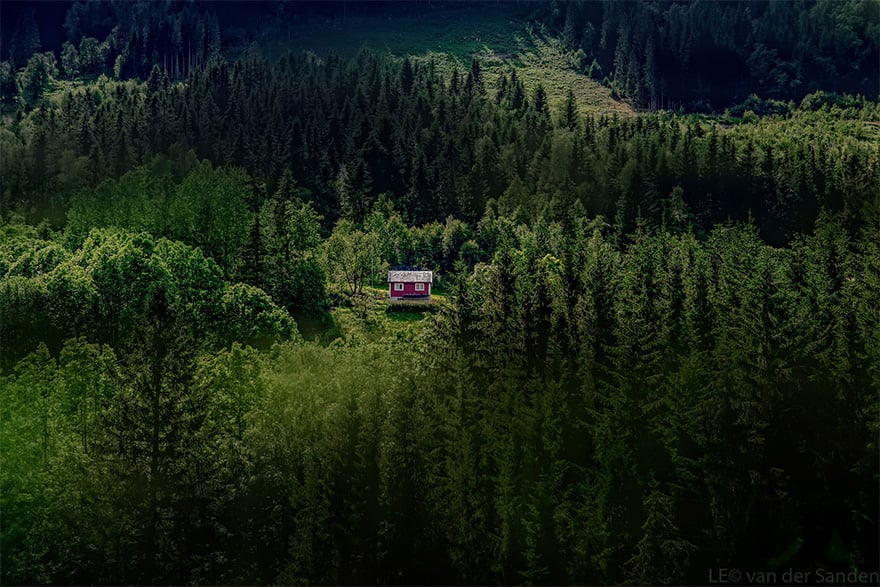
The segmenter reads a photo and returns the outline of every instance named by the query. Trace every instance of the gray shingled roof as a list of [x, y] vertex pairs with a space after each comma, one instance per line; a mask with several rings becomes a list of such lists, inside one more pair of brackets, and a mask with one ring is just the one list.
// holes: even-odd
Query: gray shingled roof
[[431, 271], [414, 271], [392, 270], [388, 272], [388, 282], [433, 282], [433, 276]]

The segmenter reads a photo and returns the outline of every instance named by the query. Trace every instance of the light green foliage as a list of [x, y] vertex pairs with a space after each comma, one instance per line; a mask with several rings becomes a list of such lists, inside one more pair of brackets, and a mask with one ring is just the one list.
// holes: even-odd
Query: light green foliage
[[241, 284], [231, 285], [224, 281], [221, 269], [198, 250], [179, 242], [155, 238], [145, 233], [134, 234], [112, 229], [92, 230], [80, 248], [70, 254], [56, 243], [24, 238], [10, 239], [1, 252], [19, 254], [0, 282], [0, 305], [10, 343], [10, 359], [32, 349], [31, 341], [40, 340], [40, 329], [45, 337], [85, 335], [91, 340], [108, 342], [115, 348], [126, 348], [135, 343], [141, 320], [148, 316], [156, 295], [163, 297], [182, 328], [208, 343], [241, 340], [268, 342], [297, 336], [296, 326], [290, 316], [259, 289]]
[[325, 256], [329, 274], [339, 283], [344, 284], [352, 297], [361, 293], [365, 283], [373, 273], [381, 271], [379, 263], [379, 238], [373, 233], [368, 233], [358, 229], [349, 221], [341, 220], [334, 228], [332, 233], [325, 243]]
[[461, 247], [472, 237], [472, 230], [467, 224], [455, 218], [450, 216], [447, 220], [443, 231], [441, 245], [444, 258], [441, 266], [444, 271], [450, 271], [455, 260], [459, 258]]
[[91, 228], [112, 226], [170, 237], [183, 230], [180, 219], [171, 213], [176, 199], [176, 186], [200, 163], [193, 152], [173, 149], [166, 155], [158, 155], [147, 165], [138, 167], [124, 174], [117, 179], [104, 181], [97, 187], [79, 190], [73, 196], [65, 227], [68, 243], [75, 246], [80, 245]]
[[35, 343], [34, 334], [38, 332], [44, 337], [48, 338], [52, 336], [54, 330], [51, 326], [50, 313], [47, 304], [50, 296], [44, 279], [30, 279], [18, 276], [13, 276], [0, 279], [0, 322], [3, 326], [3, 336], [0, 345], [3, 357], [3, 364], [6, 368], [14, 356], [33, 350]]
[[[411, 525], [418, 522], [394, 500], [411, 495], [397, 483], [405, 482], [418, 464], [408, 459], [421, 458], [418, 408], [393, 391], [406, 379], [406, 353], [389, 354], [379, 346], [322, 349], [314, 346], [279, 349], [269, 384], [270, 389], [252, 420], [254, 429], [251, 441], [260, 475], [271, 491], [283, 490], [291, 509], [293, 525], [281, 526], [275, 518], [267, 530], [280, 536], [282, 544], [290, 544], [277, 580], [285, 583], [358, 581], [361, 576], [397, 576], [396, 563], [388, 560], [388, 548], [405, 539], [417, 552], [425, 544], [411, 544], [411, 533], [395, 536], [396, 525], [388, 523], [395, 514]], [[273, 479], [290, 479], [290, 485], [277, 486]], [[319, 556], [320, 551], [335, 553], [332, 557]]]
[[224, 168], [214, 169], [210, 163], [204, 162], [189, 174], [177, 189], [170, 213], [175, 217], [175, 225], [172, 230], [177, 238], [201, 247], [206, 254], [214, 258], [223, 269], [227, 277], [234, 275], [240, 252], [247, 240], [252, 219], [247, 207], [250, 191], [248, 175], [240, 168]]
[[442, 224], [435, 222], [418, 227], [410, 227], [411, 241], [413, 244], [413, 265], [435, 269], [439, 269], [444, 259], [444, 253], [442, 243], [444, 228]]
[[3, 402], [0, 448], [4, 464], [0, 473], [0, 505], [4, 513], [4, 529], [1, 546], [4, 552], [3, 582], [52, 583], [76, 569], [90, 566], [90, 553], [102, 547], [101, 537], [121, 529], [99, 509], [88, 504], [99, 504], [105, 497], [95, 491], [100, 484], [91, 475], [96, 474], [94, 455], [100, 449], [101, 423], [118, 375], [112, 350], [80, 340], [66, 341], [57, 362], [43, 345], [19, 363], [12, 374], [5, 376], [0, 384]]
[[85, 576], [99, 582], [145, 582], [186, 575], [197, 581], [207, 569], [216, 574], [223, 568], [214, 554], [230, 531], [252, 531], [219, 514], [242, 497], [252, 459], [243, 440], [251, 413], [266, 394], [263, 363], [253, 349], [234, 344], [230, 350], [194, 358], [195, 344], [154, 301], [152, 317], [142, 323], [141, 346], [118, 359], [109, 347], [90, 344], [83, 338], [67, 340], [56, 360], [44, 346], [19, 362], [12, 374], [3, 377], [0, 446], [5, 466], [0, 473], [0, 503], [3, 509], [4, 583], [80, 583]]
[[290, 211], [289, 218], [289, 229], [291, 236], [289, 245], [294, 251], [302, 253], [308, 251], [313, 250], [321, 244], [321, 240], [320, 229], [322, 218], [309, 203], [304, 203]]
[[79, 53], [74, 45], [68, 41], [67, 41], [62, 45], [61, 60], [62, 68], [65, 75], [69, 78], [75, 77], [79, 74], [80, 68], [80, 60]]
[[36, 277], [50, 271], [66, 260], [69, 255], [65, 249], [60, 245], [56, 243], [37, 243], [35, 248], [20, 255], [5, 274], [10, 275], [19, 275], [23, 277]]
[[[249, 235], [253, 218], [247, 207], [251, 194], [249, 178], [240, 168], [215, 168], [206, 161], [198, 162], [190, 153], [172, 153], [170, 157], [157, 157], [150, 165], [136, 168], [116, 180], [108, 180], [95, 188], [80, 191], [73, 199], [66, 229], [69, 241], [78, 245], [89, 229], [95, 227], [113, 227], [145, 231], [182, 240], [190, 245], [198, 246], [218, 263], [228, 279], [236, 273], [241, 254]], [[306, 215], [300, 224], [305, 232], [296, 234], [297, 238], [314, 241], [313, 229], [308, 223], [316, 220]]]
[[259, 355], [253, 348], [244, 346], [236, 342], [230, 348], [215, 355], [205, 355], [200, 358], [196, 374], [197, 385], [206, 389], [207, 394], [213, 398], [209, 417], [213, 426], [238, 445], [227, 448], [241, 450], [249, 417], [252, 411], [265, 397], [267, 390], [266, 375]]
[[103, 72], [106, 65], [108, 46], [106, 42], [102, 43], [93, 37], [83, 36], [80, 41], [78, 54], [79, 56], [79, 69], [83, 74], [90, 75], [97, 75]]
[[223, 310], [221, 316], [226, 329], [226, 335], [230, 340], [237, 339], [253, 344], [265, 345], [278, 340], [288, 340], [297, 335], [296, 324], [286, 311], [276, 306], [270, 297], [261, 290], [255, 287], [239, 283], [226, 288], [221, 301]]
[[47, 481], [52, 481], [48, 474], [58, 457], [56, 429], [58, 410], [53, 404], [56, 381], [56, 365], [44, 344], [19, 364], [13, 376], [5, 375], [0, 382], [2, 397], [2, 420], [0, 424], [0, 442], [3, 465], [0, 475], [1, 486], [0, 505], [4, 512], [4, 530], [0, 544], [4, 552], [4, 577], [16, 578], [33, 577], [39, 581], [49, 583], [52, 571], [51, 562], [43, 560], [50, 546], [42, 543], [41, 533], [34, 530], [51, 523], [51, 514], [59, 504], [53, 503]]
[[254, 226], [259, 243], [251, 243], [249, 263], [240, 270], [245, 273], [249, 272], [256, 275], [254, 281], [265, 288], [277, 303], [295, 312], [307, 314], [317, 314], [325, 302], [325, 274], [318, 261], [318, 248], [321, 243], [320, 231], [322, 218], [314, 209], [311, 204], [281, 199], [280, 193], [264, 202]]
[[64, 248], [54, 242], [40, 238], [47, 235], [45, 225], [39, 228], [16, 222], [12, 223], [0, 225], [0, 276], [9, 276], [36, 277], [52, 270], [68, 256]]
[[88, 343], [86, 339], [82, 337], [66, 341], [60, 353], [58, 361], [59, 391], [62, 401], [62, 405], [79, 438], [81, 450], [85, 454], [93, 453], [99, 449], [97, 438], [100, 434], [101, 421], [108, 404], [114, 393], [120, 376], [114, 351], [108, 346]]
[[379, 240], [380, 257], [391, 265], [402, 265], [413, 264], [414, 248], [410, 231], [400, 214], [394, 208], [393, 202], [382, 193], [374, 206], [373, 210], [364, 221], [364, 229], [375, 234]]
[[28, 59], [26, 67], [18, 74], [16, 80], [18, 91], [18, 99], [20, 107], [25, 110], [29, 110], [39, 105], [46, 90], [58, 75], [56, 58], [52, 52], [34, 54]]
[[70, 242], [79, 245], [91, 228], [102, 227], [113, 227], [162, 233], [159, 216], [163, 213], [162, 199], [166, 199], [161, 179], [144, 168], [139, 168], [127, 173], [117, 180], [108, 180], [94, 188], [82, 190], [73, 197], [65, 228]]

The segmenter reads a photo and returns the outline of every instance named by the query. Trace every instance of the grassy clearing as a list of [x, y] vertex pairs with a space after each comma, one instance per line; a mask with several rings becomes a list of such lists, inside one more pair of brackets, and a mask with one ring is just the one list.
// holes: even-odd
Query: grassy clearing
[[[557, 40], [533, 29], [530, 23], [531, 6], [527, 3], [464, 4], [445, 5], [415, 14], [405, 12], [372, 16], [357, 15], [333, 19], [304, 19], [284, 28], [267, 28], [256, 41], [266, 55], [275, 57], [290, 51], [311, 51], [321, 55], [331, 51], [344, 57], [352, 56], [363, 47], [386, 52], [395, 57], [411, 56], [423, 62], [433, 61], [439, 72], [449, 75], [454, 67], [464, 72], [473, 58], [477, 58], [483, 67], [487, 91], [494, 92], [501, 75], [514, 68], [530, 92], [541, 83], [547, 92], [551, 110], [556, 111], [563, 102], [569, 89], [574, 92], [581, 112], [633, 114], [633, 110], [626, 104], [613, 99], [608, 88], [574, 70], [570, 57]], [[242, 47], [230, 49], [231, 56]]]
[[119, 86], [133, 90], [144, 83], [134, 79], [118, 80], [103, 75], [67, 80], [54, 80], [44, 95], [44, 99], [50, 106], [58, 108], [62, 107], [65, 94], [81, 90], [89, 90], [100, 95], [108, 95], [115, 91]]
[[515, 67], [518, 76], [530, 91], [541, 84], [547, 93], [550, 110], [554, 112], [560, 110], [570, 88], [573, 92], [582, 113], [589, 112], [607, 114], [631, 115], [635, 113], [630, 106], [611, 97], [610, 90], [594, 80], [576, 71], [571, 57], [564, 49], [558, 39], [548, 37], [527, 28], [524, 37], [518, 37], [519, 50], [515, 55], [501, 54], [494, 50], [487, 48], [475, 55], [482, 63], [488, 85], [495, 87], [500, 76]]
[[[423, 63], [433, 62], [438, 71], [447, 76], [455, 69], [465, 73], [474, 57], [482, 64], [487, 91], [493, 93], [502, 74], [514, 69], [530, 93], [541, 83], [546, 90], [551, 110], [555, 113], [561, 106], [569, 89], [574, 92], [581, 112], [633, 114], [633, 110], [626, 104], [613, 99], [608, 88], [575, 70], [570, 56], [561, 46], [559, 41], [533, 29], [530, 20], [531, 5], [518, 3], [472, 4], [462, 3], [437, 6], [429, 11], [420, 10], [415, 13], [403, 9], [374, 16], [352, 15], [344, 19], [314, 18], [296, 20], [283, 28], [276, 24], [257, 21], [245, 26], [226, 50], [227, 59], [235, 59], [248, 46], [246, 30], [255, 30], [260, 33], [254, 40], [264, 55], [272, 59], [288, 52], [310, 51], [322, 55], [331, 51], [343, 57], [352, 57], [362, 48], [384, 51], [395, 57], [411, 56]], [[117, 85], [137, 85], [135, 80], [118, 81], [102, 76], [95, 78], [56, 81], [46, 95], [47, 102], [59, 108], [66, 91], [90, 88], [112, 92]]]
[[425, 325], [428, 317], [439, 309], [446, 299], [446, 293], [437, 294], [431, 293], [431, 307], [415, 309], [390, 304], [387, 290], [383, 288], [375, 288], [367, 286], [363, 289], [367, 300], [360, 305], [333, 307], [324, 319], [300, 323], [300, 329], [305, 339], [323, 344], [356, 344], [376, 342], [403, 341], [412, 340]]

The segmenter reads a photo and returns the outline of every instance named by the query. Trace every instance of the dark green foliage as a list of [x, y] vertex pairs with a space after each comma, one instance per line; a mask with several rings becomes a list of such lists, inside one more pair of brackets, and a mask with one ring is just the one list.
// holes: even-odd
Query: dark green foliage
[[880, 9], [875, 2], [856, 0], [833, 2], [706, 2], [687, 1], [657, 5], [642, 1], [617, 5], [572, 0], [548, 14], [546, 5], [537, 11], [543, 21], [561, 34], [562, 40], [572, 52], [579, 52], [581, 64], [592, 60], [610, 74], [613, 90], [639, 107], [652, 110], [685, 108], [703, 111], [742, 102], [752, 92], [778, 99], [796, 99], [820, 89], [876, 95], [880, 56]]
[[194, 4], [167, 4], [157, 5], [144, 2], [129, 2], [120, 4], [107, 2], [74, 2], [67, 13], [64, 24], [69, 42], [79, 47], [79, 62], [76, 71], [66, 71], [67, 75], [74, 76], [78, 73], [85, 75], [113, 74], [119, 78], [137, 77], [146, 80], [152, 67], [159, 66], [170, 77], [177, 78], [186, 76], [190, 70], [203, 67], [220, 52], [220, 27], [216, 13]]
[[[44, 344], [17, 363], [4, 380], [4, 452], [11, 463], [4, 470], [4, 582], [95, 582], [472, 583], [706, 583], [709, 567], [876, 568], [876, 454], [877, 324], [875, 306], [864, 303], [877, 284], [876, 230], [852, 240], [838, 215], [825, 212], [811, 235], [801, 237], [787, 250], [767, 246], [754, 225], [721, 225], [700, 241], [687, 229], [637, 229], [615, 247], [604, 222], [575, 218], [519, 226], [507, 217], [487, 215], [477, 234], [453, 218], [433, 236], [440, 264], [458, 250], [452, 302], [431, 313], [422, 336], [375, 344], [281, 347], [263, 355], [236, 345], [222, 351], [204, 342], [234, 338], [261, 345], [293, 334], [291, 319], [254, 286], [224, 284], [218, 266], [183, 244], [110, 230], [94, 231], [71, 253], [18, 224], [5, 227], [3, 320], [33, 328], [42, 319], [62, 336], [79, 334], [113, 343], [114, 349], [74, 339], [53, 353]], [[342, 222], [330, 240], [352, 257], [385, 239]], [[494, 251], [490, 263], [462, 264], [476, 245], [477, 235]], [[26, 499], [17, 497], [35, 482], [41, 486]], [[12, 335], [31, 345], [26, 330]]]
[[[318, 60], [289, 56], [274, 64], [255, 59], [238, 62], [231, 68], [221, 61], [191, 75], [186, 87], [170, 83], [157, 68], [144, 86], [105, 84], [64, 94], [60, 108], [37, 109], [2, 137], [3, 158], [17, 163], [3, 166], [4, 189], [0, 209], [21, 211], [27, 218], [56, 220], [67, 211], [72, 226], [115, 223], [181, 238], [203, 247], [230, 275], [240, 270], [230, 256], [257, 232], [244, 221], [244, 207], [255, 214], [270, 196], [311, 203], [328, 226], [339, 217], [364, 223], [381, 195], [413, 225], [445, 220], [449, 214], [475, 224], [491, 201], [508, 216], [531, 221], [541, 215], [560, 220], [575, 210], [619, 219], [621, 231], [631, 232], [639, 215], [652, 226], [671, 221], [680, 228], [690, 222], [706, 232], [718, 220], [755, 218], [766, 238], [778, 243], [811, 226], [821, 206], [847, 211], [854, 230], [866, 200], [877, 190], [877, 154], [869, 139], [877, 106], [860, 98], [832, 99], [818, 94], [798, 108], [788, 104], [778, 117], [734, 126], [667, 115], [631, 119], [579, 114], [571, 96], [557, 116], [551, 116], [541, 87], [525, 100], [514, 74], [495, 100], [442, 77], [432, 69], [412, 64], [412, 92], [392, 97], [384, 81], [402, 66], [364, 51], [355, 60]], [[81, 218], [82, 204], [95, 198], [94, 212], [107, 218]], [[674, 210], [664, 210], [675, 186], [683, 190]], [[169, 162], [186, 170], [170, 173], [178, 189], [168, 184]], [[742, 114], [757, 111], [767, 111], [756, 101]], [[196, 233], [195, 217], [206, 217]], [[268, 115], [261, 103], [275, 104]], [[178, 145], [194, 149], [194, 158]], [[22, 97], [37, 101], [39, 92]]]
[[18, 18], [9, 43], [9, 60], [19, 67], [23, 67], [30, 57], [41, 50], [41, 41], [40, 34], [33, 9], [28, 9]]
[[[837, 564], [824, 550], [835, 535], [841, 537], [851, 558], [877, 542], [859, 529], [877, 508], [862, 501], [850, 512], [827, 517], [811, 481], [829, 469], [806, 454], [827, 454], [829, 443], [842, 442], [854, 452], [837, 456], [855, 468], [847, 479], [829, 480], [825, 495], [876, 495], [874, 475], [856, 464], [876, 453], [871, 438], [877, 424], [875, 410], [854, 407], [856, 389], [877, 388], [869, 375], [855, 375], [850, 352], [864, 344], [834, 325], [837, 319], [808, 310], [826, 273], [800, 278], [791, 254], [775, 251], [759, 241], [753, 227], [718, 228], [704, 246], [685, 236], [635, 234], [630, 248], [621, 255], [608, 248], [610, 286], [603, 286], [601, 274], [585, 275], [578, 327], [604, 323], [599, 345], [552, 326], [565, 324], [565, 305], [554, 306], [552, 288], [526, 260], [553, 250], [549, 240], [532, 254], [529, 240], [521, 241], [522, 266], [497, 257], [493, 266], [477, 270], [445, 319], [453, 327], [439, 339], [464, 350], [468, 376], [461, 375], [460, 359], [449, 358], [446, 377], [434, 375], [435, 385], [461, 386], [467, 380], [472, 401], [481, 401], [480, 427], [493, 424], [492, 409], [524, 394], [523, 418], [535, 402], [548, 401], [566, 429], [580, 419], [592, 451], [562, 454], [549, 459], [564, 471], [583, 467], [584, 501], [590, 505], [574, 538], [549, 521], [536, 521], [547, 533], [538, 544], [551, 550], [537, 558], [525, 536], [518, 547], [523, 559], [513, 563], [527, 576], [550, 582], [706, 582], [706, 568], [726, 563], [759, 567], [797, 540], [804, 545], [789, 565]], [[840, 225], [826, 221], [817, 228], [816, 241], [800, 250], [849, 257]], [[570, 561], [561, 546], [572, 540], [591, 545], [599, 554], [570, 578], [552, 576], [565, 570], [544, 561]], [[860, 411], [847, 417], [863, 424], [834, 431], [832, 422], [818, 423], [813, 401], [826, 402], [820, 413]], [[837, 261], [839, 287], [860, 281]], [[837, 311], [854, 318], [860, 312], [839, 298]], [[575, 404], [552, 403], [558, 393], [579, 395]], [[876, 568], [876, 556], [870, 555], [856, 563], [861, 568]], [[497, 431], [485, 437], [503, 445], [510, 433]], [[541, 504], [534, 495], [525, 499], [536, 515]], [[578, 446], [578, 436], [563, 438], [562, 447]], [[809, 314], [819, 330], [807, 329], [802, 321]], [[596, 251], [595, 237], [578, 248]], [[519, 301], [503, 297], [512, 285]], [[822, 362], [826, 352], [837, 352], [836, 358]], [[495, 466], [511, 467], [509, 455]], [[862, 379], [849, 393], [852, 377]], [[548, 294], [529, 293], [536, 286]], [[473, 574], [467, 580], [486, 580]]]
[[[289, 55], [273, 65], [250, 52], [231, 66], [220, 60], [217, 23], [196, 4], [74, 3], [61, 65], [66, 74], [140, 76], [146, 83], [108, 81], [48, 97], [52, 61], [37, 52], [18, 73], [0, 64], [0, 92], [17, 78], [23, 112], [1, 129], [0, 372], [0, 584], [706, 584], [717, 568], [877, 571], [880, 353], [880, 164], [876, 142], [877, 105], [861, 98], [816, 92], [797, 104], [751, 97], [720, 120], [665, 114], [633, 117], [581, 116], [573, 95], [554, 113], [541, 86], [529, 94], [513, 70], [488, 92], [481, 62], [445, 77], [423, 59], [393, 61], [362, 50], [354, 60]], [[869, 2], [760, 5], [680, 3], [664, 5], [553, 3], [550, 18], [568, 43], [602, 62], [617, 92], [651, 108], [669, 101], [670, 58], [704, 72], [700, 51], [721, 47], [778, 99], [844, 57], [859, 67], [876, 52], [871, 27], [844, 17], [876, 12]], [[384, 305], [385, 270], [399, 264], [433, 270], [442, 296], [423, 314]], [[292, 315], [307, 318], [324, 344], [302, 342]], [[25, 20], [12, 53], [35, 44]], [[791, 18], [800, 37], [766, 25]], [[359, 322], [365, 335], [344, 333], [343, 316]], [[838, 23], [825, 38], [810, 27], [829, 19]], [[98, 23], [111, 15], [125, 25], [105, 31]]]

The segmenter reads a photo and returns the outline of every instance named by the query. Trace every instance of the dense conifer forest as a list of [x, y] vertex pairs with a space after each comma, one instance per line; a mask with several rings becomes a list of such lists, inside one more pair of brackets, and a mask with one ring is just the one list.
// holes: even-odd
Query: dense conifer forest
[[[875, 0], [764, 2], [155, 2], [77, 1], [56, 3], [2, 2], [0, 36], [0, 583], [10, 584], [691, 584], [755, 582], [864, 585], [880, 583], [880, 8]], [[428, 308], [389, 303], [386, 271], [404, 265], [433, 271], [434, 293]], [[366, 27], [371, 41], [355, 48], [346, 32]]]

